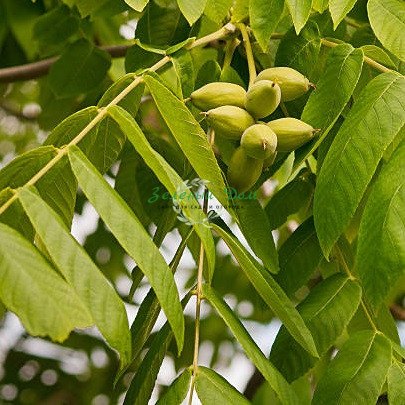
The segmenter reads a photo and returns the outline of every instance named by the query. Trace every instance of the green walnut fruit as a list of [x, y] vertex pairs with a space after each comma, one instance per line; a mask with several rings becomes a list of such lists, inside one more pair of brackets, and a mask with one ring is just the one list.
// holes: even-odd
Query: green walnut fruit
[[229, 139], [240, 139], [243, 133], [247, 128], [255, 123], [253, 117], [245, 110], [236, 106], [225, 105], [225, 106], [218, 107], [210, 110], [205, 113], [207, 122], [215, 132], [219, 135]]
[[273, 156], [276, 150], [277, 144], [277, 137], [273, 130], [268, 126], [264, 124], [255, 124], [246, 129], [243, 134], [241, 140], [241, 145], [248, 156], [254, 158], [263, 160]]
[[198, 108], [204, 111], [225, 105], [232, 105], [244, 108], [246, 93], [245, 89], [237, 84], [221, 82], [212, 82], [214, 83], [209, 83], [191, 93], [190, 98], [193, 104]]
[[230, 186], [235, 188], [240, 193], [247, 191], [254, 185], [259, 178], [261, 174], [263, 166], [263, 161], [261, 160], [252, 158], [247, 155], [243, 147], [240, 147], [235, 150], [228, 167], [227, 178]]
[[294, 69], [287, 67], [274, 67], [263, 70], [257, 77], [256, 81], [266, 80], [270, 80], [276, 82], [280, 86], [281, 90], [281, 99], [284, 101], [290, 101], [300, 97], [308, 91], [311, 86], [311, 84], [307, 78], [299, 72]]
[[275, 120], [268, 122], [267, 125], [274, 131], [277, 136], [277, 150], [280, 151], [289, 152], [298, 148], [312, 139], [317, 131], [310, 125], [298, 119], [289, 117]]
[[246, 95], [246, 101], [245, 105], [246, 109], [253, 117], [258, 118], [262, 118], [267, 116], [273, 113], [276, 109], [280, 103], [281, 99], [281, 91], [280, 86], [276, 83], [270, 80], [260, 80], [251, 85]]

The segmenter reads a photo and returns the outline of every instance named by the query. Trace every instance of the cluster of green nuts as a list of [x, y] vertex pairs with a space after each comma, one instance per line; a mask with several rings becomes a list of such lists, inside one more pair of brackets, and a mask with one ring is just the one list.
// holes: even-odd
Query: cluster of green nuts
[[227, 176], [229, 184], [240, 192], [246, 191], [252, 187], [258, 179], [263, 169], [270, 166], [274, 161], [277, 151], [289, 152], [298, 148], [310, 140], [316, 132], [313, 127], [295, 118], [283, 118], [270, 121], [266, 123], [257, 121], [272, 114], [282, 101], [288, 101], [298, 98], [308, 91], [310, 87], [310, 81], [299, 72], [289, 67], [274, 67], [262, 71], [247, 91], [242, 87], [236, 84], [223, 82], [216, 82], [210, 83], [193, 92], [190, 97], [193, 104], [204, 112], [207, 122], [217, 135], [230, 140], [239, 141], [240, 145], [234, 152], [229, 163]]

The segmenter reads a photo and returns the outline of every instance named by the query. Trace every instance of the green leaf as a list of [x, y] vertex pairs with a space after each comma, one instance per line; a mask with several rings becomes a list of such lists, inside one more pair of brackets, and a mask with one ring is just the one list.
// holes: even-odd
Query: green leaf
[[173, 6], [173, 4], [168, 3], [168, 7], [162, 7], [152, 0], [148, 4], [144, 11], [144, 13], [137, 25], [135, 35], [142, 43], [157, 46], [164, 46], [177, 44], [179, 42], [188, 38], [190, 27], [178, 8]]
[[[355, 313], [361, 299], [361, 289], [358, 283], [341, 274], [335, 274], [316, 286], [302, 302], [297, 307], [313, 336], [319, 355], [323, 355], [334, 343], [340, 336]], [[280, 330], [272, 347], [270, 359], [290, 383], [305, 374], [316, 363], [317, 359], [304, 350], [296, 343], [283, 326]]]
[[390, 56], [381, 48], [375, 45], [364, 45], [359, 48], [363, 51], [364, 55], [390, 68], [395, 69], [398, 67], [396, 65]]
[[369, 0], [367, 6], [368, 14], [371, 26], [375, 34], [382, 44], [386, 48], [402, 60], [405, 61], [405, 6], [403, 1], [399, 0]]
[[13, 229], [4, 224], [0, 224], [0, 266], [1, 270], [0, 287], [0, 300], [7, 308], [18, 316], [26, 329], [31, 335], [40, 336], [48, 336], [52, 339], [59, 342], [64, 341], [75, 327], [83, 328], [91, 325], [91, 317], [86, 307], [82, 305], [75, 292], [58, 274], [34, 246]]
[[131, 345], [127, 315], [123, 303], [109, 282], [89, 257], [85, 251], [71, 235], [65, 225], [57, 215], [40, 197], [33, 189], [22, 189], [19, 193], [19, 198], [35, 229], [45, 246], [49, 255], [67, 281], [71, 285], [90, 313], [93, 321], [107, 341], [120, 355], [122, 365], [128, 364], [131, 353]]
[[156, 403], [156, 405], [181, 405], [187, 394], [189, 390], [191, 378], [191, 372], [189, 369], [185, 369], [173, 382], [164, 394]]
[[33, 29], [33, 38], [38, 41], [47, 46], [61, 44], [71, 37], [72, 35], [76, 33], [79, 28], [79, 19], [70, 13], [70, 9], [65, 5], [60, 6], [52, 9], [37, 19]]
[[219, 167], [214, 154], [204, 132], [189, 110], [179, 99], [157, 80], [150, 75], [146, 75], [144, 79], [155, 101], [157, 106], [165, 121], [176, 140], [200, 178], [209, 181], [207, 186], [210, 190], [224, 206], [228, 205], [227, 195], [225, 191], [226, 187]]
[[275, 30], [284, 10], [284, 0], [250, 0], [249, 5], [249, 15], [252, 29], [256, 39], [265, 53], [268, 48], [271, 35]]
[[[137, 372], [132, 380], [124, 400], [124, 405], [142, 405], [147, 404], [151, 396], [158, 373], [164, 358], [171, 342], [173, 335], [173, 328], [171, 329], [169, 324], [167, 321], [162, 328], [157, 332], [152, 341], [149, 350], [139, 366]], [[187, 304], [191, 296], [189, 293], [182, 299], [181, 306], [184, 308]]]
[[361, 331], [350, 337], [343, 346], [335, 358], [330, 364], [326, 372], [320, 380], [314, 395], [313, 402], [314, 405], [359, 403], [364, 404], [375, 404], [379, 396], [391, 362], [391, 346], [389, 342], [383, 335], [370, 331]]
[[329, 0], [329, 8], [332, 18], [334, 25], [334, 26], [335, 31], [337, 27], [350, 11], [352, 9], [356, 2], [356, 0]]
[[301, 30], [307, 22], [311, 11], [312, 4], [312, 0], [286, 0], [286, 3], [289, 9], [294, 25], [297, 36]]
[[[120, 130], [116, 123], [110, 117], [106, 117], [101, 121], [78, 143], [78, 145], [97, 169], [104, 173], [109, 169], [111, 165], [115, 162], [125, 142], [125, 136]], [[66, 145], [71, 141], [97, 116], [98, 110], [96, 107], [92, 106], [77, 112], [67, 118], [54, 129], [45, 142], [47, 145], [51, 144], [58, 147], [62, 147]]]
[[309, 78], [319, 54], [321, 44], [320, 39], [320, 33], [318, 27], [314, 22], [310, 21], [298, 36], [293, 29], [290, 29], [284, 36], [280, 43], [276, 53], [275, 64], [277, 66], [288, 66], [297, 70]]
[[[97, 105], [100, 107], [105, 107], [119, 94], [135, 80], [135, 78], [133, 74], [130, 73], [125, 75], [111, 85], [103, 95], [99, 101]], [[140, 105], [144, 90], [145, 86], [143, 83], [140, 83], [123, 98], [117, 105], [123, 108], [135, 117], [138, 111]]]
[[144, 273], [156, 294], [176, 337], [177, 345], [180, 352], [183, 345], [184, 333], [184, 319], [175, 282], [171, 272], [160, 252], [142, 225], [119, 195], [114, 191], [77, 147], [70, 147], [69, 152], [69, 157], [73, 170], [81, 188], [90, 202], [121, 245], [134, 260]]
[[241, 203], [242, 207], [237, 213], [241, 230], [253, 251], [262, 261], [264, 265], [271, 273], [278, 273], [278, 257], [273, 237], [271, 232], [272, 228], [264, 211], [257, 199], [246, 199]]
[[208, 0], [205, 8], [204, 13], [208, 18], [217, 23], [222, 22], [227, 15], [232, 5], [233, 0]]
[[334, 244], [349, 223], [355, 212], [385, 150], [405, 123], [405, 109], [402, 101], [405, 88], [405, 78], [395, 73], [384, 73], [371, 81], [363, 91], [351, 110], [335, 138], [322, 166], [317, 182], [314, 200], [314, 213], [315, 225], [320, 243], [325, 256], [328, 256]]
[[388, 373], [388, 399], [390, 404], [401, 404], [405, 403], [405, 389], [404, 391], [405, 383], [405, 364], [399, 362], [394, 359]]
[[376, 307], [384, 300], [397, 283], [405, 274], [405, 234], [404, 230], [405, 216], [405, 141], [403, 141], [393, 154], [380, 173], [368, 198], [360, 224], [356, 262], [357, 273], [361, 280], [366, 295], [370, 303]]
[[208, 368], [200, 366], [198, 369], [195, 382], [195, 388], [202, 405], [211, 405], [215, 403], [220, 404], [247, 405], [251, 403], [223, 377], [214, 371]]
[[68, 47], [58, 60], [51, 67], [48, 78], [50, 87], [53, 92], [58, 98], [62, 98], [74, 96], [85, 93], [95, 88], [103, 81], [111, 63], [110, 57], [108, 53], [96, 47], [88, 41], [84, 39], [79, 39]]
[[[37, 189], [42, 197], [62, 218], [67, 225], [71, 223], [73, 216], [76, 197], [77, 183], [69, 166], [67, 159], [63, 158], [53, 166], [52, 170], [48, 171], [37, 183]], [[53, 158], [57, 155], [57, 150], [51, 146], [41, 146], [17, 157], [0, 171], [0, 190], [8, 187], [15, 189], [23, 186]], [[17, 216], [14, 221], [19, 221]]]
[[127, 50], [125, 58], [125, 68], [126, 72], [134, 72], [130, 75], [134, 76], [134, 73], [139, 73], [143, 71], [153, 65], [157, 62], [162, 58], [161, 54], [157, 54], [153, 52], [146, 50], [139, 46], [139, 42]]
[[230, 21], [242, 22], [248, 19], [249, 15], [249, 6], [250, 0], [234, 0], [232, 10], [232, 20]]
[[311, 334], [298, 312], [279, 285], [274, 280], [269, 273], [260, 268], [259, 264], [254, 262], [254, 260], [235, 237], [230, 235], [215, 223], [212, 226], [228, 246], [234, 256], [242, 269], [256, 290], [266, 303], [283, 323], [299, 344], [315, 356], [318, 354]]
[[207, 285], [203, 285], [203, 297], [208, 300], [225, 322], [244, 350], [247, 355], [276, 392], [278, 397], [283, 404], [299, 404], [298, 398], [293, 390], [280, 373], [264, 355], [249, 334], [240, 321], [229, 307], [217, 294], [212, 288]]
[[265, 211], [269, 220], [271, 229], [273, 230], [278, 228], [286, 222], [289, 216], [296, 213], [302, 209], [308, 210], [310, 206], [314, 192], [313, 178], [309, 177], [307, 172], [304, 172], [303, 175], [299, 175], [280, 190], [273, 196], [265, 207]]
[[330, 0], [313, 0], [313, 4], [312, 6], [314, 10], [322, 14], [328, 7], [329, 1]]
[[292, 295], [301, 287], [306, 284], [310, 277], [315, 271], [319, 264], [323, 256], [316, 233], [312, 217], [310, 217], [297, 228], [294, 232], [283, 244], [280, 248], [279, 253], [280, 272], [275, 277], [276, 282], [281, 286], [288, 296]]
[[363, 60], [363, 54], [361, 50], [355, 49], [350, 44], [341, 44], [332, 49], [328, 56], [325, 70], [317, 84], [316, 91], [312, 92], [301, 116], [302, 120], [316, 128], [322, 130], [315, 139], [303, 147], [296, 151], [294, 166], [295, 170], [316, 150], [323, 141], [339, 117], [350, 98], [357, 84], [362, 70]]
[[145, 8], [149, 1], [150, 0], [124, 0], [126, 4], [127, 4], [136, 11], [138, 12], [142, 12], [144, 8]]
[[189, 51], [185, 50], [180, 50], [173, 54], [171, 58], [172, 62], [182, 89], [183, 98], [188, 98], [193, 91], [195, 79], [193, 61], [192, 57]]
[[188, 21], [190, 25], [193, 25], [202, 15], [207, 2], [207, 0], [201, 0], [197, 1], [193, 0], [177, 0], [177, 3], [182, 13]]
[[[140, 154], [146, 163], [153, 171], [172, 196], [179, 190], [181, 190], [184, 182], [171, 166], [151, 147], [145, 136], [134, 119], [127, 113], [119, 107], [109, 107], [109, 115], [116, 121], [124, 133], [127, 134], [129, 140]], [[215, 247], [210, 230], [205, 226], [206, 218], [201, 209], [191, 209], [190, 206], [200, 206], [190, 193], [192, 200], [192, 204], [187, 201], [179, 201], [186, 216], [191, 219], [194, 224], [193, 227], [203, 243], [205, 252], [208, 260], [209, 275], [209, 280], [211, 279], [215, 268]]]

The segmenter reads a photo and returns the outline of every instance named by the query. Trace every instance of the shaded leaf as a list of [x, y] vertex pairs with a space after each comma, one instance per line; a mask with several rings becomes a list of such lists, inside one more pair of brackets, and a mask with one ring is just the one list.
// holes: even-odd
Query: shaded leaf
[[188, 98], [194, 89], [194, 82], [195, 82], [193, 61], [190, 53], [186, 50], [180, 50], [172, 55], [171, 60], [175, 69], [178, 79], [180, 82], [182, 90], [183, 98]]
[[57, 97], [61, 98], [74, 96], [88, 92], [98, 86], [104, 78], [111, 64], [110, 57], [108, 53], [96, 47], [85, 39], [79, 39], [68, 47], [61, 56], [51, 67], [48, 78], [50, 87]]
[[405, 384], [405, 364], [399, 362], [394, 359], [388, 373], [388, 398], [390, 404], [400, 404], [405, 403], [405, 389], [404, 391]]
[[380, 173], [368, 198], [361, 220], [359, 232], [356, 262], [356, 268], [369, 302], [376, 307], [385, 299], [390, 291], [405, 274], [405, 234], [404, 230], [405, 218], [405, 181], [404, 177], [405, 167], [405, 140], [393, 154]]
[[[335, 274], [316, 286], [302, 302], [297, 307], [313, 336], [319, 355], [323, 355], [343, 332], [358, 307], [361, 296], [361, 289], [358, 283], [341, 274]], [[296, 343], [283, 325], [279, 332], [271, 350], [270, 359], [285, 377], [289, 381], [293, 381], [305, 374], [308, 370], [314, 366], [317, 360]]]
[[389, 342], [383, 335], [370, 331], [361, 331], [350, 337], [343, 346], [335, 358], [330, 364], [326, 372], [320, 380], [314, 395], [313, 401], [313, 405], [334, 404], [360, 403], [372, 405], [376, 403], [387, 374], [391, 361], [391, 346]]
[[351, 110], [335, 138], [322, 166], [317, 182], [314, 200], [314, 215], [315, 225], [320, 243], [325, 256], [329, 255], [333, 245], [344, 230], [353, 216], [385, 150], [405, 123], [405, 112], [402, 96], [405, 90], [405, 78], [395, 73], [384, 73], [371, 81], [363, 91]]
[[213, 21], [218, 23], [222, 22], [227, 15], [232, 5], [233, 0], [207, 0], [207, 3], [204, 12], [205, 15]]
[[142, 225], [119, 195], [114, 191], [77, 147], [70, 147], [69, 152], [69, 159], [76, 177], [82, 190], [90, 202], [121, 245], [134, 260], [144, 273], [155, 292], [171, 326], [172, 326], [180, 352], [183, 345], [184, 329], [184, 319], [175, 282], [172, 274], [161, 254]]

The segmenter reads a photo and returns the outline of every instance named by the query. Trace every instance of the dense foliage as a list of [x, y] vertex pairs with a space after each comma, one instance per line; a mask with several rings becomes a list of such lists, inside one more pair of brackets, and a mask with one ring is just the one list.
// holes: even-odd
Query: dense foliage
[[[161, 404], [177, 404], [198, 399], [204, 404], [371, 404], [405, 405], [405, 354], [398, 332], [405, 319], [405, 107], [405, 2], [394, 0], [1, 0], [0, 5], [0, 258], [0, 345], [0, 402], [28, 404], [77, 404], [104, 403], [147, 404], [151, 398]], [[240, 368], [242, 393], [220, 374], [237, 353], [244, 353], [256, 371]], [[282, 71], [300, 78], [302, 90], [288, 90], [281, 79], [258, 73], [275, 66], [293, 68]], [[10, 324], [14, 318], [16, 314], [24, 328], [13, 342]], [[169, 363], [174, 371], [170, 382], [156, 379]], [[265, 345], [258, 346], [256, 328], [265, 325]], [[284, 145], [276, 123], [288, 123]], [[270, 339], [278, 320], [282, 323], [273, 345]], [[262, 138], [245, 133], [253, 124]], [[224, 95], [227, 88], [236, 90], [237, 97]], [[87, 229], [78, 232], [79, 222]]]

